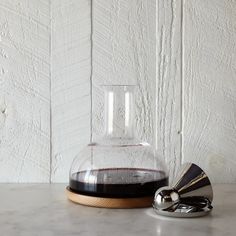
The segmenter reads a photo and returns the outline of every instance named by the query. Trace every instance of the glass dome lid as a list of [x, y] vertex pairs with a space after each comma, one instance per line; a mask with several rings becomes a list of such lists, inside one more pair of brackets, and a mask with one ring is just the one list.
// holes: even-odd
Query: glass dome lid
[[[168, 185], [168, 178], [165, 167], [161, 159], [158, 159], [151, 145], [138, 139], [135, 134], [134, 129], [134, 96], [135, 86], [122, 85], [122, 86], [114, 85], [116, 86], [104, 86], [105, 102], [105, 118], [104, 135], [98, 140], [87, 145], [75, 158], [71, 166], [68, 190], [71, 194], [77, 194], [81, 196], [86, 196], [99, 198], [122, 199], [126, 199], [149, 198], [148, 205], [151, 205], [155, 193], [158, 188]], [[68, 197], [73, 201], [81, 203], [81, 201], [74, 197]], [[89, 205], [94, 204], [87, 204], [82, 202], [82, 204]]]

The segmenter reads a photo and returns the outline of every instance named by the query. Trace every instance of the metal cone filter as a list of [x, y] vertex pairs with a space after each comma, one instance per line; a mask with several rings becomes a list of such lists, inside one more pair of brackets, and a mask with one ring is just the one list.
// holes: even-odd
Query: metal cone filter
[[157, 213], [161, 215], [176, 217], [194, 217], [201, 216], [205, 215], [211, 211], [212, 209], [211, 203], [213, 199], [213, 192], [211, 184], [209, 179], [204, 171], [200, 167], [195, 164], [191, 163], [186, 163], [181, 167], [180, 174], [176, 179], [172, 187], [165, 187], [158, 189], [155, 195], [153, 206]]
[[173, 187], [179, 194], [181, 198], [181, 199], [191, 197], [201, 197], [206, 198], [210, 201], [212, 202], [213, 198], [213, 192], [211, 184], [209, 179], [206, 174], [200, 167], [195, 164], [191, 163], [186, 163], [186, 164], [182, 166], [180, 173], [173, 186]]

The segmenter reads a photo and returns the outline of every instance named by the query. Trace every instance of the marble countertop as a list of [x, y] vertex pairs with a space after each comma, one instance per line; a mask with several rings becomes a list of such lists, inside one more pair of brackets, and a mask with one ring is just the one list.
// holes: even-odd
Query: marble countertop
[[37, 235], [44, 236], [50, 236], [59, 235], [68, 236], [72, 235], [93, 236], [106, 236], [110, 235], [115, 236], [133, 235], [137, 236], [146, 235], [150, 236], [159, 235], [168, 236], [172, 235], [179, 236], [201, 236], [205, 235], [224, 236], [236, 236], [236, 185], [231, 184], [213, 186], [214, 192], [213, 210], [211, 214], [205, 217], [192, 219], [168, 218], [156, 215], [152, 209], [153, 208], [122, 210], [104, 209], [81, 206], [73, 203], [67, 200], [65, 194], [65, 185], [61, 184], [0, 184], [0, 236], [33, 236]]

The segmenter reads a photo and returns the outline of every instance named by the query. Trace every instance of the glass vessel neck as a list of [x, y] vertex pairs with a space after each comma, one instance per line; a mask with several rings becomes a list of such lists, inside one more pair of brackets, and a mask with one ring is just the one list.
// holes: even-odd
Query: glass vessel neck
[[110, 138], [117, 138], [132, 139], [134, 136], [134, 92], [135, 86], [129, 85], [111, 85], [109, 86], [104, 86], [105, 92], [105, 137]]

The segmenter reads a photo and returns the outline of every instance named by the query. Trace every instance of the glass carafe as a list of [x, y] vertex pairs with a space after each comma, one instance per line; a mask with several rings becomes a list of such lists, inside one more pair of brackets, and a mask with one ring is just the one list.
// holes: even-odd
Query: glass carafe
[[138, 139], [135, 134], [134, 111], [134, 94], [136, 86], [118, 85], [113, 86], [104, 86], [105, 101], [104, 103], [105, 107], [104, 122], [105, 120], [104, 135], [100, 139], [89, 144], [76, 156], [72, 164], [70, 172], [69, 189], [72, 193], [79, 194], [85, 196], [105, 198], [122, 199], [130, 199], [146, 197], [153, 197], [157, 189], [168, 184], [168, 178], [162, 160], [158, 159], [151, 145]]

